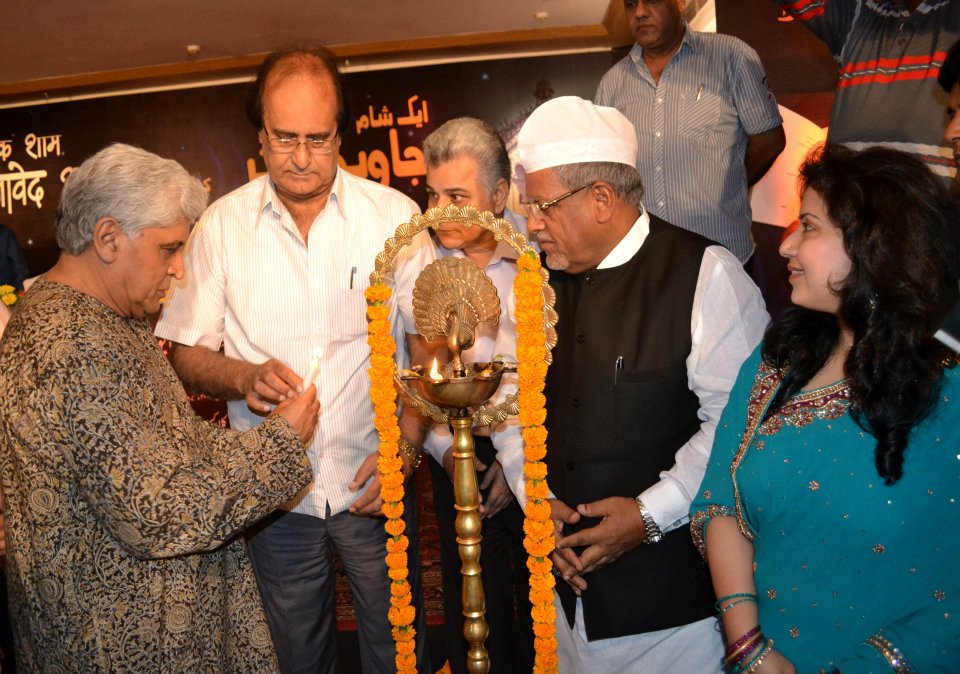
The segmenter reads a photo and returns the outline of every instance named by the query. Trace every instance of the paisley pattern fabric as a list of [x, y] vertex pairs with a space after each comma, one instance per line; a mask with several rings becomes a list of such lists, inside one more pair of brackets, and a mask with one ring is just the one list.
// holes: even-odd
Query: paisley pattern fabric
[[300, 441], [285, 419], [272, 416], [252, 432], [241, 433], [211, 425], [193, 414], [183, 388], [155, 342], [147, 322], [122, 317], [93, 298], [62, 285], [40, 279], [22, 301], [0, 346], [0, 469], [6, 509], [8, 544], [7, 568], [16, 641], [18, 672], [272, 672], [278, 667], [256, 584], [239, 531], [296, 494], [310, 479], [311, 471]]

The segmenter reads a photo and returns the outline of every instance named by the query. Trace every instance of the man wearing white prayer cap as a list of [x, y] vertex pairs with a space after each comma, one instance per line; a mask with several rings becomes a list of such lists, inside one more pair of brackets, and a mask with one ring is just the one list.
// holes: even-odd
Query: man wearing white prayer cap
[[[708, 570], [697, 553], [689, 533], [688, 508], [703, 476], [717, 422], [741, 363], [758, 344], [768, 319], [761, 296], [734, 254], [704, 238], [649, 215], [642, 205], [643, 186], [635, 165], [638, 140], [633, 126], [619, 111], [571, 96], [547, 101], [533, 112], [518, 134], [518, 151], [526, 176], [525, 204], [529, 230], [540, 243], [556, 294], [558, 341], [546, 381], [549, 485], [554, 496], [551, 507], [558, 534], [556, 551], [551, 555], [557, 574], [557, 638], [561, 672], [720, 673], [724, 649], [713, 611], [714, 596]], [[501, 451], [501, 461], [516, 492], [522, 494], [522, 439], [512, 438]]]

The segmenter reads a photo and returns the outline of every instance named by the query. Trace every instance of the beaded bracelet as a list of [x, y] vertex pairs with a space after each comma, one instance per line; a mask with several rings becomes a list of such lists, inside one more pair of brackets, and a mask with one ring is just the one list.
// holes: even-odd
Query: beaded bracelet
[[887, 661], [895, 674], [913, 674], [913, 670], [903, 656], [898, 648], [880, 634], [874, 634], [864, 642], [876, 649]]
[[756, 603], [756, 597], [746, 597], [734, 601], [729, 604], [722, 609], [719, 610], [718, 617], [721, 618], [728, 611], [734, 607], [738, 605], [743, 603], [750, 602]]
[[759, 668], [765, 658], [773, 649], [774, 642], [773, 639], [766, 639], [764, 643], [757, 653], [746, 665], [736, 667], [731, 670], [730, 674], [751, 674]]
[[745, 598], [744, 601], [757, 601], [757, 595], [753, 593], [733, 593], [720, 598], [715, 602], [714, 606], [717, 611], [721, 611], [721, 604], [725, 601], [732, 599]]

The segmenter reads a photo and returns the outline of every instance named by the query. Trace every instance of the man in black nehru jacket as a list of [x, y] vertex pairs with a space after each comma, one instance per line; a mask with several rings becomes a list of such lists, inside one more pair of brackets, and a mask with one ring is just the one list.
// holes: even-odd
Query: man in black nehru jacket
[[[540, 243], [556, 294], [558, 342], [546, 380], [549, 488], [558, 541], [552, 557], [558, 574], [556, 626], [560, 672], [721, 672], [723, 645], [715, 622], [709, 573], [692, 544], [687, 518], [689, 504], [702, 479], [717, 422], [741, 363], [757, 345], [768, 320], [761, 296], [735, 256], [718, 244], [649, 215], [641, 203], [643, 187], [635, 166], [638, 140], [633, 126], [619, 111], [574, 97], [563, 97], [546, 102], [531, 114], [518, 136], [519, 159], [526, 172], [525, 202], [529, 229]], [[501, 460], [512, 487], [522, 495], [522, 453], [520, 440], [502, 443]]]

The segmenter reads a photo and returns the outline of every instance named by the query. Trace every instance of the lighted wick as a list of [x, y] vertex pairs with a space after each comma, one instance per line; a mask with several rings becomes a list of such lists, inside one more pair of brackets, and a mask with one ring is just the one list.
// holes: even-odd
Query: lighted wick
[[429, 374], [429, 378], [434, 382], [439, 382], [443, 381], [443, 377], [440, 373], [438, 369], [438, 365], [436, 357], [434, 358], [431, 369]]
[[303, 386], [304, 390], [310, 387], [314, 382], [320, 370], [322, 350], [318, 347], [313, 352], [314, 355], [307, 372], [303, 380]]

